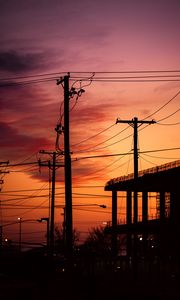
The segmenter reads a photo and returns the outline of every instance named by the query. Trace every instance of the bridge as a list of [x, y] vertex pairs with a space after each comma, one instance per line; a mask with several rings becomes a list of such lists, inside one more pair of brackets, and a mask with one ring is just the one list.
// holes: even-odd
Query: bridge
[[[155, 167], [143, 170], [138, 173], [138, 178], [134, 179], [134, 174], [132, 173], [126, 176], [121, 176], [110, 180], [106, 183], [105, 188], [106, 191], [112, 191], [112, 226], [106, 227], [106, 232], [112, 235], [112, 245], [115, 253], [118, 251], [117, 246], [117, 234], [127, 234], [127, 254], [131, 257], [136, 250], [135, 243], [140, 237], [146, 246], [151, 234], [151, 239], [156, 240], [159, 256], [165, 253], [168, 255], [177, 255], [180, 250], [180, 170], [180, 159], [172, 162]], [[118, 192], [122, 191], [126, 192], [125, 205], [126, 224], [118, 224], [117, 215]], [[148, 206], [150, 199], [150, 195], [153, 191], [157, 206], [156, 217], [153, 221], [150, 217]], [[137, 220], [139, 206], [134, 204], [135, 192], [138, 196], [138, 202], [140, 197], [142, 201], [141, 209], [142, 221]], [[145, 247], [143, 252], [147, 252], [147, 247]]]

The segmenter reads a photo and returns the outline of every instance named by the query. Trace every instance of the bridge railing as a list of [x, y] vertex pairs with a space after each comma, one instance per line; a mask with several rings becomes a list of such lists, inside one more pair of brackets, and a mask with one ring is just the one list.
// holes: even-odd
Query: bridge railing
[[[143, 175], [148, 174], [156, 173], [170, 169], [178, 167], [180, 167], [180, 160], [176, 160], [176, 161], [171, 162], [154, 167], [139, 171], [138, 173], [138, 177], [142, 177]], [[130, 180], [134, 178], [134, 173], [130, 173], [130, 174], [114, 178], [110, 180], [106, 183], [106, 186], [109, 186], [115, 184], [119, 182]]]

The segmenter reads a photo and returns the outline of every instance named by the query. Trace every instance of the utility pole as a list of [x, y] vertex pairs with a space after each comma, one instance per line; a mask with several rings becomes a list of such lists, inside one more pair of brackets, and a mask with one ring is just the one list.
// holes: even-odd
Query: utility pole
[[69, 102], [70, 98], [69, 85], [69, 75], [65, 75], [67, 76], [64, 76], [64, 145], [65, 167], [65, 212], [64, 210], [66, 223], [65, 225], [66, 231], [65, 230], [66, 238], [66, 249], [68, 258], [71, 260], [72, 256], [73, 246], [73, 232], [72, 211], [72, 185], [71, 164], [70, 144], [69, 125]]
[[[57, 165], [56, 162], [56, 156], [60, 155], [54, 151], [50, 151], [40, 150], [40, 153], [43, 154], [48, 154], [52, 156], [52, 166], [50, 161], [47, 163], [41, 163], [41, 161], [39, 161], [39, 165], [42, 166], [47, 166], [50, 168], [52, 168], [52, 186], [51, 203], [50, 221], [50, 235], [49, 232], [49, 228], [47, 231], [49, 242], [50, 249], [50, 253], [53, 254], [54, 248], [54, 220], [55, 202], [55, 191], [56, 173], [56, 167], [61, 166], [63, 165]], [[47, 226], [49, 226], [49, 221], [48, 219]]]
[[[130, 120], [121, 120], [117, 119], [116, 122], [117, 123], [127, 123], [134, 128], [134, 165], [134, 176], [135, 182], [138, 178], [138, 127], [143, 124], [152, 124], [157, 123], [153, 120], [149, 121], [145, 120], [138, 120], [137, 116], [136, 118], [135, 116], [134, 119]], [[137, 223], [138, 221], [138, 202], [137, 191], [134, 191], [134, 223]], [[140, 124], [139, 126], [137, 125]]]
[[65, 207], [64, 211], [65, 215], [64, 215], [66, 222], [64, 230], [65, 230], [65, 235], [66, 249], [67, 259], [71, 265], [71, 261], [73, 252], [73, 235], [72, 200], [72, 185], [71, 162], [70, 142], [69, 117], [69, 103], [71, 98], [76, 97], [76, 101], [85, 91], [81, 86], [78, 88], [73, 87], [69, 88], [69, 82], [70, 74], [68, 73], [69, 74], [57, 80], [57, 85], [62, 84], [62, 85], [64, 89], [64, 126], [61, 127], [61, 124], [58, 124], [56, 129], [57, 133], [59, 133], [63, 132], [64, 134], [64, 160], [65, 166], [64, 164], [65, 186]]
[[[140, 124], [139, 126], [141, 126], [143, 124], [152, 124], [157, 123], [153, 120], [149, 121], [145, 120], [138, 120], [137, 116], [136, 118], [135, 116], [134, 119], [130, 120], [119, 120], [117, 119], [116, 123], [127, 123], [134, 128], [134, 171], [134, 180], [136, 185], [136, 180], [138, 179], [138, 124]], [[138, 277], [137, 276], [137, 235], [138, 234], [134, 233], [133, 250], [133, 270], [134, 278]], [[136, 189], [135, 187], [134, 194], [134, 224], [137, 224], [138, 220], [138, 194]]]

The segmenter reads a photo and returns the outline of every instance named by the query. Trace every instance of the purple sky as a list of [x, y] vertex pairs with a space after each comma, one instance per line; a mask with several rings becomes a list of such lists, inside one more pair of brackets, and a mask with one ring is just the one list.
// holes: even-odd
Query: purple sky
[[[57, 0], [12, 0], [0, 1], [0, 36], [1, 40], [0, 59], [0, 127], [1, 131], [0, 150], [0, 161], [8, 160], [12, 163], [21, 161], [32, 155], [32, 160], [36, 160], [40, 149], [54, 149], [56, 136], [55, 128], [59, 118], [60, 105], [63, 100], [63, 88], [56, 85], [56, 77], [53, 81], [23, 86], [3, 86], [6, 82], [15, 83], [14, 77], [22, 77], [21, 82], [25, 77], [44, 74], [58, 73], [57, 79], [61, 76], [61, 72], [90, 72], [86, 74], [73, 74], [80, 78], [92, 76], [92, 72], [110, 72], [148, 70], [180, 70], [180, 0], [113, 0], [109, 1], [99, 0], [94, 1], [86, 0], [69, 1]], [[71, 145], [76, 144], [94, 135], [115, 123], [117, 118], [126, 119], [132, 119], [135, 115], [139, 118], [145, 118], [163, 105], [177, 93], [180, 85], [178, 81], [171, 82], [109, 83], [95, 81], [85, 88], [85, 93], [79, 98], [77, 103], [70, 115], [71, 125]], [[127, 172], [132, 172], [133, 164], [120, 168], [121, 160], [102, 172], [96, 173], [114, 162], [116, 158], [80, 161], [73, 164], [73, 174], [75, 182], [81, 182], [82, 175], [95, 173], [94, 184], [98, 182], [97, 176], [103, 186], [108, 178], [122, 175]], [[176, 147], [179, 147], [179, 126], [166, 127], [154, 125], [139, 133], [140, 150]], [[130, 126], [126, 131], [115, 138], [101, 145], [104, 149], [94, 152], [85, 152], [80, 155], [86, 156], [90, 155], [129, 152], [132, 148], [132, 138], [107, 146], [132, 134], [132, 130]], [[78, 150], [87, 149], [103, 142], [122, 130], [127, 126], [118, 124], [102, 134], [72, 149], [75, 158], [79, 156]], [[179, 95], [166, 107], [151, 117], [158, 120], [178, 110], [180, 101]], [[5, 177], [4, 189], [10, 189], [14, 178], [12, 174]], [[164, 122], [171, 123], [179, 122], [179, 112]], [[163, 155], [171, 160], [179, 157], [179, 151], [175, 153], [166, 153]], [[155, 164], [166, 163], [168, 160], [148, 158]], [[153, 166], [147, 161], [141, 161], [140, 167], [145, 168]], [[29, 174], [34, 178], [44, 179], [37, 174]], [[71, 108], [76, 103], [72, 99]], [[101, 75], [95, 74], [94, 79]], [[117, 73], [110, 76], [118, 76]]]
[[[128, 0], [124, 1], [81, 1], [44, 1], [7, 1], [0, 1], [1, 10], [0, 15], [0, 33], [1, 39], [0, 62], [0, 73], [1, 83], [5, 84], [2, 79], [56, 72], [89, 71], [89, 72], [108, 71], [151, 70], [178, 70], [180, 66], [180, 37], [179, 33], [180, 23], [180, 2], [175, 0], [139, 1]], [[58, 113], [63, 94], [61, 88], [56, 86], [55, 78], [54, 82], [16, 87], [1, 87], [0, 105], [1, 109], [1, 155], [3, 160], [8, 159], [12, 161], [28, 155], [42, 147], [54, 147], [55, 134], [54, 128], [59, 117]], [[102, 130], [114, 122], [119, 115], [124, 118], [131, 118], [136, 115], [143, 118], [153, 111], [175, 93], [179, 86], [178, 82], [139, 84], [100, 84], [96, 82], [86, 89], [86, 93], [79, 102], [71, 117], [72, 127], [72, 144], [94, 134], [94, 130]], [[163, 112], [166, 116], [168, 111], [178, 107], [173, 103], [172, 107]], [[103, 136], [99, 137], [103, 140]]]

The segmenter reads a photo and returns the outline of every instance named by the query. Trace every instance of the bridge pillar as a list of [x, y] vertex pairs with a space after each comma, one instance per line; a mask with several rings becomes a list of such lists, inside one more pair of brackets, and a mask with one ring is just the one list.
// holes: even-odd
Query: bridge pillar
[[112, 253], [115, 258], [117, 254], [117, 192], [118, 191], [114, 190], [112, 192]]
[[180, 190], [175, 190], [170, 192], [170, 236], [171, 252], [173, 256], [178, 257], [178, 260], [180, 264], [179, 258], [180, 246], [180, 204]]
[[164, 221], [166, 216], [165, 215], [165, 193], [166, 192], [162, 191], [160, 193], [160, 221]]
[[145, 222], [148, 220], [148, 193], [147, 191], [143, 191], [142, 194], [142, 221]]
[[[130, 225], [132, 222], [132, 191], [127, 191], [126, 200], [126, 221], [127, 225]], [[132, 256], [132, 235], [129, 231], [127, 234], [127, 255], [128, 257]]]
[[[142, 194], [142, 222], [145, 224], [143, 225], [147, 224], [148, 220], [148, 193], [147, 191], [143, 191]], [[148, 233], [145, 231], [144, 230], [142, 234], [143, 244], [143, 253], [144, 253], [143, 255], [145, 256], [147, 252], [147, 247], [148, 237]]]

